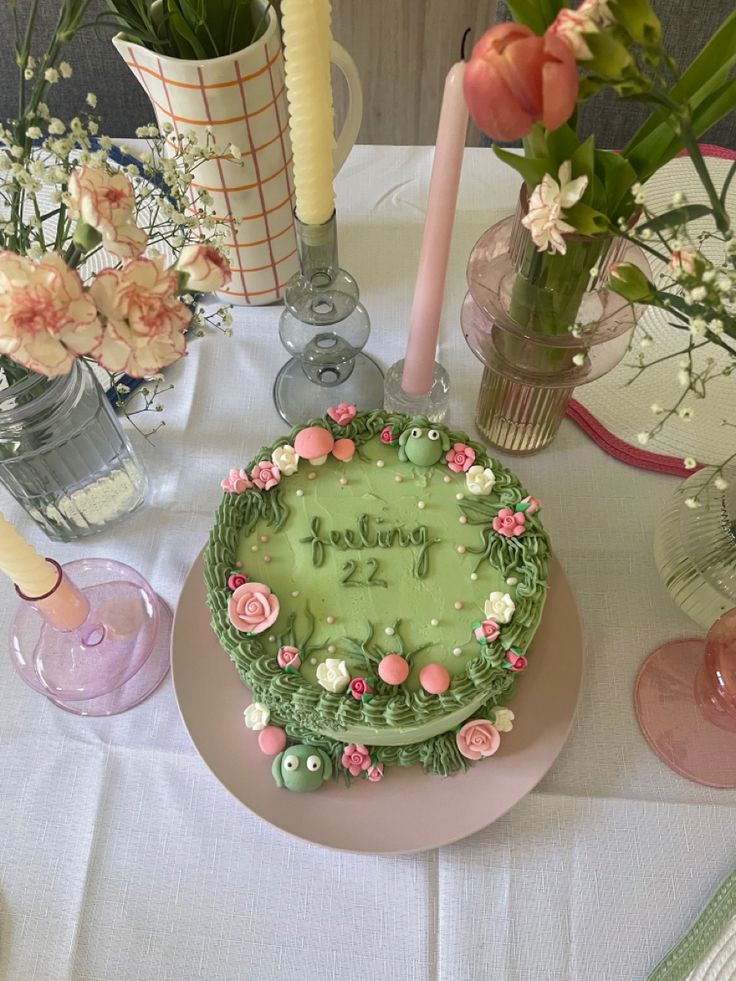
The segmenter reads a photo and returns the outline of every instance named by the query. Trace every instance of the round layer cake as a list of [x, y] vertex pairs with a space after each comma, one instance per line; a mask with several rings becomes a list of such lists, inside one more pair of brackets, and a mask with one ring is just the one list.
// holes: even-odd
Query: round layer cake
[[[542, 613], [546, 592], [549, 545], [538, 515], [539, 506], [511, 474], [466, 435], [428, 421], [380, 411], [358, 413], [353, 406], [339, 405], [261, 450], [249, 465], [229, 471], [206, 554], [206, 580], [214, 630], [254, 697], [245, 719], [267, 754], [278, 753], [273, 769], [277, 783], [296, 789], [313, 789], [295, 785], [323, 760], [322, 778], [327, 771], [380, 778], [385, 766], [422, 763], [426, 769], [446, 775], [496, 751], [499, 731], [510, 729], [513, 714], [505, 709]], [[302, 771], [297, 744], [308, 747]]]

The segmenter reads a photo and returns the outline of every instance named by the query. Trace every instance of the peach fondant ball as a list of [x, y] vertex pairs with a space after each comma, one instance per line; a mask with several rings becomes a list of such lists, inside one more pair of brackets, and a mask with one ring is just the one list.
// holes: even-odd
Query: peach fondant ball
[[450, 677], [448, 672], [442, 665], [435, 663], [431, 663], [422, 668], [419, 675], [419, 680], [423, 689], [430, 694], [439, 694], [444, 692], [449, 688], [450, 682]]
[[287, 741], [286, 733], [279, 726], [268, 726], [258, 733], [258, 744], [260, 749], [265, 755], [274, 756], [281, 752], [285, 749]]
[[393, 685], [400, 685], [406, 680], [409, 674], [409, 666], [406, 660], [398, 654], [392, 653], [383, 657], [378, 666], [378, 672], [379, 676], [386, 684]]

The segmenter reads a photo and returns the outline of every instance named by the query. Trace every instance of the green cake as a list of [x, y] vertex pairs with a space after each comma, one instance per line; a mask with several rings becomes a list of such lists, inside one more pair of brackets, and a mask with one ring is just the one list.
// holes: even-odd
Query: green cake
[[206, 551], [206, 581], [214, 631], [253, 695], [244, 720], [272, 764], [275, 783], [293, 790], [315, 790], [329, 775], [378, 781], [391, 767], [421, 764], [426, 771], [448, 775], [496, 752], [502, 732], [510, 730], [514, 714], [506, 708], [543, 610], [550, 547], [538, 516], [539, 502], [528, 496], [514, 476], [465, 435], [425, 420], [380, 411], [362, 412], [342, 403], [262, 450], [248, 466], [231, 470], [222, 483], [224, 493]]

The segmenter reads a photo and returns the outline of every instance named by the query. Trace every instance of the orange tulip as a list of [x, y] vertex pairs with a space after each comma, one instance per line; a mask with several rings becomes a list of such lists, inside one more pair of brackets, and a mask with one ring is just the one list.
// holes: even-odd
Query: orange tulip
[[578, 91], [578, 76], [574, 54], [568, 43], [549, 32], [540, 38], [525, 25], [506, 23], [491, 27], [475, 45], [464, 75], [464, 93], [470, 114], [480, 129], [495, 140], [507, 142], [518, 139], [528, 134], [534, 122], [541, 121], [548, 130], [556, 129], [569, 119], [575, 107]]

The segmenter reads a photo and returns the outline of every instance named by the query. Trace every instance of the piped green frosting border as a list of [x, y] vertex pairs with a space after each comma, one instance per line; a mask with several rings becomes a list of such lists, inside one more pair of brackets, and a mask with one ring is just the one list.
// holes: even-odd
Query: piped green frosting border
[[[283, 672], [256, 636], [246, 636], [229, 623], [227, 577], [234, 567], [240, 538], [251, 534], [260, 520], [277, 532], [290, 513], [279, 486], [267, 492], [253, 488], [240, 494], [224, 493], [205, 552], [205, 578], [213, 629], [255, 699], [268, 705], [272, 723], [282, 726], [293, 740], [320, 746], [329, 753], [337, 770], [343, 744], [319, 734], [359, 725], [396, 727], [417, 725], [477, 703], [479, 695], [488, 699], [474, 714], [478, 717], [492, 717], [493, 708], [507, 701], [513, 692], [515, 675], [502, 666], [506, 652], [497, 644], [481, 648], [464, 672], [455, 677], [449, 690], [439, 695], [391, 689], [379, 682], [377, 693], [369, 703], [314, 688], [298, 674]], [[488, 537], [488, 559], [505, 576], [517, 576], [516, 607], [512, 622], [503, 628], [504, 645], [525, 652], [539, 623], [546, 593], [549, 543], [537, 514], [527, 516], [526, 533], [520, 538], [506, 538], [495, 533]], [[489, 458], [484, 447], [464, 434], [427, 420], [379, 410], [358, 413], [347, 426], [339, 426], [328, 417], [318, 417], [296, 427], [269, 446], [262, 447], [245, 469], [249, 472], [256, 463], [270, 459], [274, 450], [286, 443], [292, 444], [300, 430], [317, 425], [329, 430], [335, 439], [349, 437], [358, 449], [390, 425], [402, 430], [413, 424], [446, 432], [452, 444], [459, 441], [473, 448], [476, 455], [475, 464], [491, 468], [496, 478], [493, 494], [494, 505], [515, 507], [527, 494], [516, 478], [495, 459]], [[400, 746], [376, 746], [372, 754], [387, 765], [422, 765], [425, 770], [445, 775], [467, 768], [467, 761], [458, 753], [454, 729], [433, 738]]]

